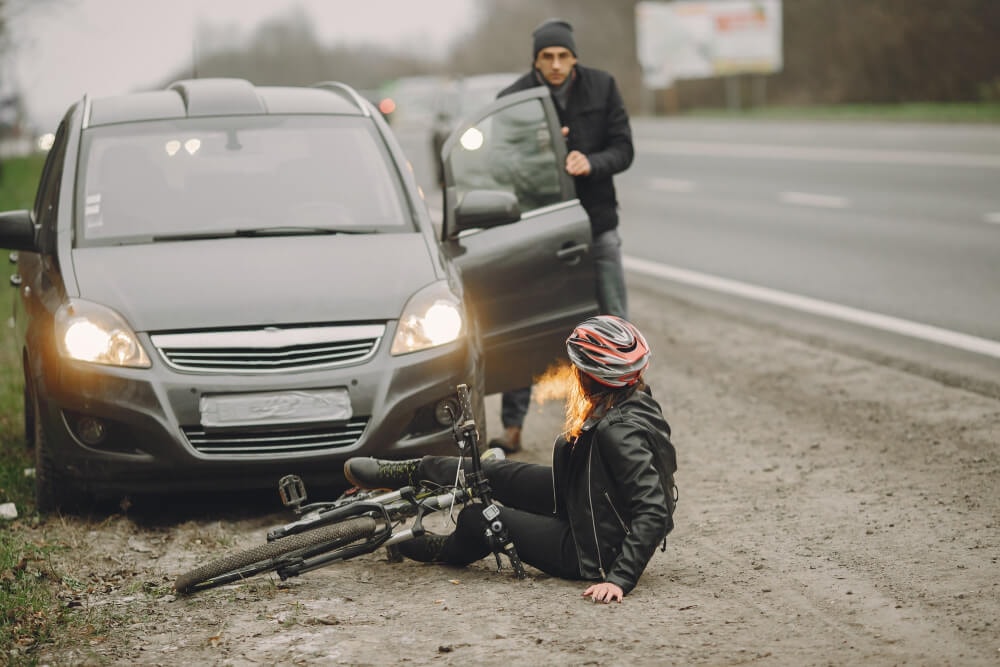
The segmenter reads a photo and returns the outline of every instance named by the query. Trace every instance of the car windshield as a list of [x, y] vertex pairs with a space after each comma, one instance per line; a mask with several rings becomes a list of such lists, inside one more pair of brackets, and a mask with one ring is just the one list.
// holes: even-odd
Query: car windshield
[[173, 120], [105, 126], [88, 130], [83, 141], [78, 198], [78, 246], [149, 242], [160, 239], [266, 234], [343, 232], [354, 233], [410, 232], [415, 231], [392, 160], [369, 119], [343, 116], [246, 116]]

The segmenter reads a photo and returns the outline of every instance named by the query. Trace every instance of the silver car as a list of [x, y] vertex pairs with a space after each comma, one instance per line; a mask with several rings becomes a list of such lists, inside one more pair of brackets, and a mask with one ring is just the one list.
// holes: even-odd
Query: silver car
[[[563, 354], [563, 342], [574, 325], [595, 312], [589, 224], [561, 165], [566, 151], [551, 100], [543, 89], [509, 97], [485, 110], [475, 126], [459, 127], [447, 147], [447, 204], [442, 225], [434, 225], [406, 157], [380, 113], [350, 87], [332, 82], [309, 87], [257, 87], [242, 79], [181, 80], [164, 90], [101, 98], [85, 97], [67, 110], [46, 161], [33, 210], [0, 213], [0, 246], [17, 251], [15, 339], [23, 360], [26, 430], [35, 450], [38, 510], [72, 510], [93, 499], [154, 492], [271, 488], [287, 472], [318, 486], [339, 483], [345, 458], [361, 455], [395, 458], [454, 451], [446, 407], [458, 382], [473, 386], [480, 417], [485, 394], [523, 385]], [[519, 163], [549, 168], [533, 193], [509, 175]]]

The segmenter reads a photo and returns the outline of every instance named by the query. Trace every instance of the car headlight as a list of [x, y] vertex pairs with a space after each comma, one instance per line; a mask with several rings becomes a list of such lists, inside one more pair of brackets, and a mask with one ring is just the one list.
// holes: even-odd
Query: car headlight
[[58, 349], [62, 356], [81, 361], [125, 367], [146, 368], [151, 366], [150, 360], [132, 329], [119, 314], [102, 305], [73, 298], [57, 310], [55, 317], [55, 336]]
[[411, 297], [403, 310], [391, 349], [391, 355], [400, 355], [434, 347], [455, 341], [464, 331], [461, 304], [458, 298], [448, 287], [446, 282], [442, 281], [426, 286]]

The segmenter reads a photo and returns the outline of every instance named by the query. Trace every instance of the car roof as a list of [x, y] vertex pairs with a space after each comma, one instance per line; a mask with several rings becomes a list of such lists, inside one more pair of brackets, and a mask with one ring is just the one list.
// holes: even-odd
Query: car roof
[[371, 116], [371, 107], [352, 87], [338, 82], [322, 82], [309, 87], [287, 86], [256, 86], [247, 80], [231, 78], [182, 79], [163, 90], [130, 93], [123, 95], [86, 99], [84, 126], [89, 127], [121, 123], [192, 117], [274, 114], [338, 114]]

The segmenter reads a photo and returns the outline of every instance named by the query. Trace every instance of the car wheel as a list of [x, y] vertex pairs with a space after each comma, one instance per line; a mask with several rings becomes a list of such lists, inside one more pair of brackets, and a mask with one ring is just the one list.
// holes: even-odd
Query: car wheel
[[28, 373], [25, 373], [25, 377], [23, 391], [23, 419], [25, 444], [28, 449], [32, 448], [35, 443], [35, 415], [33, 407], [32, 394]]
[[37, 392], [32, 391], [33, 437], [35, 452], [35, 497], [36, 509], [41, 515], [59, 511], [80, 510], [86, 506], [86, 496], [73, 488], [52, 462]]

